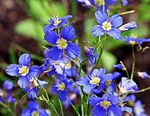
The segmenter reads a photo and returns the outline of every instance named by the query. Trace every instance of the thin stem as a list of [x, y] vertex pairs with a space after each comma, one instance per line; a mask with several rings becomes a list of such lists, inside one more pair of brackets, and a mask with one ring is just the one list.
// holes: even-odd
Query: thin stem
[[119, 62], [122, 64], [123, 68], [124, 72], [125, 71], [128, 78], [129, 80], [130, 78], [130, 76], [128, 71], [125, 65], [122, 61]]
[[58, 101], [60, 106], [62, 116], [64, 116], [63, 107], [61, 102], [58, 97]]
[[133, 80], [134, 73], [135, 69], [135, 58], [134, 49], [134, 45], [132, 45], [132, 54], [133, 60], [132, 67], [131, 76], [131, 80]]
[[75, 106], [71, 103], [70, 103], [73, 108], [76, 112], [78, 116], [80, 116], [79, 112], [78, 111]]
[[37, 79], [34, 80], [38, 83], [38, 84], [44, 91], [46, 96], [46, 100], [45, 101], [48, 105], [52, 107], [57, 116], [59, 116], [59, 114], [54, 106], [50, 101], [48, 94], [45, 88], [43, 88], [43, 86], [39, 83]]
[[125, 12], [119, 13], [119, 15], [123, 15], [130, 14], [135, 12], [135, 10], [129, 10], [131, 11], [127, 11]]

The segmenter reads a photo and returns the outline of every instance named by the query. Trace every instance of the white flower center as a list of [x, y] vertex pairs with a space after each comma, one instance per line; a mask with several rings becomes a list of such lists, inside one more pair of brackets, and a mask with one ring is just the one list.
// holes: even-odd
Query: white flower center
[[21, 74], [21, 76], [26, 76], [28, 74], [29, 70], [30, 69], [26, 66], [21, 66], [23, 67], [19, 68], [19, 74]]
[[90, 84], [96, 85], [99, 84], [100, 80], [100, 78], [92, 76], [91, 77]]
[[58, 26], [61, 22], [61, 21], [58, 16], [54, 17], [52, 19], [54, 22], [54, 26]]
[[106, 31], [112, 30], [111, 29], [112, 26], [110, 22], [106, 21], [102, 23], [102, 28]]
[[65, 85], [62, 81], [61, 83], [59, 83], [57, 87], [58, 87], [58, 90], [64, 91], [65, 89]]
[[111, 103], [108, 101], [106, 100], [104, 100], [100, 102], [100, 106], [104, 108], [104, 109], [108, 109], [110, 107]]

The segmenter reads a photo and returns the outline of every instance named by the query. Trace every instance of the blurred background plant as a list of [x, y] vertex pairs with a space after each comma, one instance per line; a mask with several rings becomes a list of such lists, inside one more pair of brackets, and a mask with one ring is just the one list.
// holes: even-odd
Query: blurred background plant
[[[95, 46], [97, 43], [97, 39], [93, 38], [91, 34], [91, 29], [96, 23], [94, 15], [94, 10], [92, 9], [86, 8], [79, 4], [74, 0], [1, 0], [0, 3], [0, 63], [0, 80], [2, 83], [5, 79], [11, 79], [6, 75], [4, 70], [9, 63], [17, 63], [17, 59], [20, 54], [26, 52], [30, 53], [35, 62], [42, 65], [43, 50], [45, 49], [41, 46], [47, 46], [46, 43], [42, 39], [44, 34], [43, 29], [44, 25], [48, 24], [48, 20], [52, 17], [58, 15], [56, 16], [62, 17], [68, 14], [73, 15], [73, 21], [71, 22], [76, 28], [76, 32], [78, 36], [78, 42], [80, 46], [90, 45], [91, 46]], [[112, 9], [113, 13], [120, 13], [126, 11], [134, 10], [135, 12], [127, 15], [123, 15], [124, 22], [128, 22], [132, 20], [137, 22], [138, 26], [138, 29], [133, 30], [123, 33], [123, 35], [129, 35], [133, 33], [139, 38], [144, 37], [150, 37], [149, 28], [150, 30], [150, 0], [129, 0], [129, 4], [126, 8], [118, 4]], [[113, 41], [110, 37], [105, 43], [105, 50], [97, 66], [105, 67], [109, 72], [113, 70], [113, 65], [123, 60], [127, 66], [128, 69], [131, 69], [130, 64], [131, 66], [132, 59], [131, 48], [125, 44], [119, 41]], [[146, 50], [145, 54], [137, 54], [136, 72], [140, 70], [150, 72], [150, 64], [149, 60], [150, 54], [150, 50]], [[137, 96], [142, 99], [142, 95], [145, 95], [145, 99], [142, 100], [146, 106], [145, 108], [150, 108], [150, 102], [148, 92], [147, 92]], [[146, 85], [150, 85], [150, 81], [146, 81], [138, 78], [136, 81], [140, 86], [143, 89]], [[24, 95], [21, 91], [17, 93], [20, 98]], [[149, 46], [150, 44], [144, 44], [143, 47]], [[15, 77], [10, 80], [16, 81]], [[4, 114], [0, 107], [0, 112]], [[149, 109], [145, 111], [150, 112]], [[110, 16], [112, 13], [110, 11]], [[15, 92], [18, 90], [14, 90]], [[96, 52], [99, 53], [99, 51]]]

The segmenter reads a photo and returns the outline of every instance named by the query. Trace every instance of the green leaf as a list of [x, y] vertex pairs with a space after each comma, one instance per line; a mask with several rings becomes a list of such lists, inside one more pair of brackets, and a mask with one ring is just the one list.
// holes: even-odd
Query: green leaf
[[111, 71], [112, 70], [114, 65], [115, 65], [117, 61], [116, 57], [112, 54], [106, 51], [103, 51], [102, 58], [101, 56], [102, 63], [104, 67], [104, 69], [105, 67], [107, 71]]
[[43, 26], [39, 23], [38, 23], [31, 19], [26, 19], [28, 20], [24, 20], [18, 23], [15, 27], [15, 31], [19, 34], [30, 37], [37, 38], [40, 42], [42, 40], [44, 32], [43, 34]]

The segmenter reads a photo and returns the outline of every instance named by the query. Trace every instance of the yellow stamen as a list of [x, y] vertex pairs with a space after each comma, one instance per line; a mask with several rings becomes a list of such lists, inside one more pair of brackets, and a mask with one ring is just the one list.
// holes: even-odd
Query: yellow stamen
[[95, 5], [96, 3], [99, 7], [100, 6], [104, 4], [104, 0], [93, 0], [95, 1]]
[[65, 64], [65, 68], [68, 69], [72, 68], [71, 67], [71, 63], [69, 62]]
[[128, 42], [132, 45], [135, 45], [136, 43], [136, 42], [131, 40]]
[[33, 111], [31, 115], [32, 116], [39, 116], [39, 113], [35, 111]]
[[66, 49], [66, 48], [68, 45], [67, 40], [66, 40], [62, 38], [60, 40], [59, 38], [56, 42], [58, 48], [62, 50], [62, 49]]
[[19, 68], [19, 74], [21, 74], [21, 76], [25, 76], [27, 73], [28, 75], [29, 69], [27, 66], [21, 66], [23, 67]]
[[54, 26], [58, 26], [61, 22], [61, 21], [58, 16], [54, 17], [52, 19], [54, 22]]
[[65, 89], [65, 85], [62, 81], [58, 86], [58, 90], [64, 91]]
[[100, 80], [100, 78], [92, 76], [90, 82], [90, 84], [96, 85], [99, 84]]
[[111, 103], [109, 101], [105, 100], [104, 99], [101, 103], [100, 101], [100, 106], [104, 108], [104, 109], [108, 109], [110, 107]]

